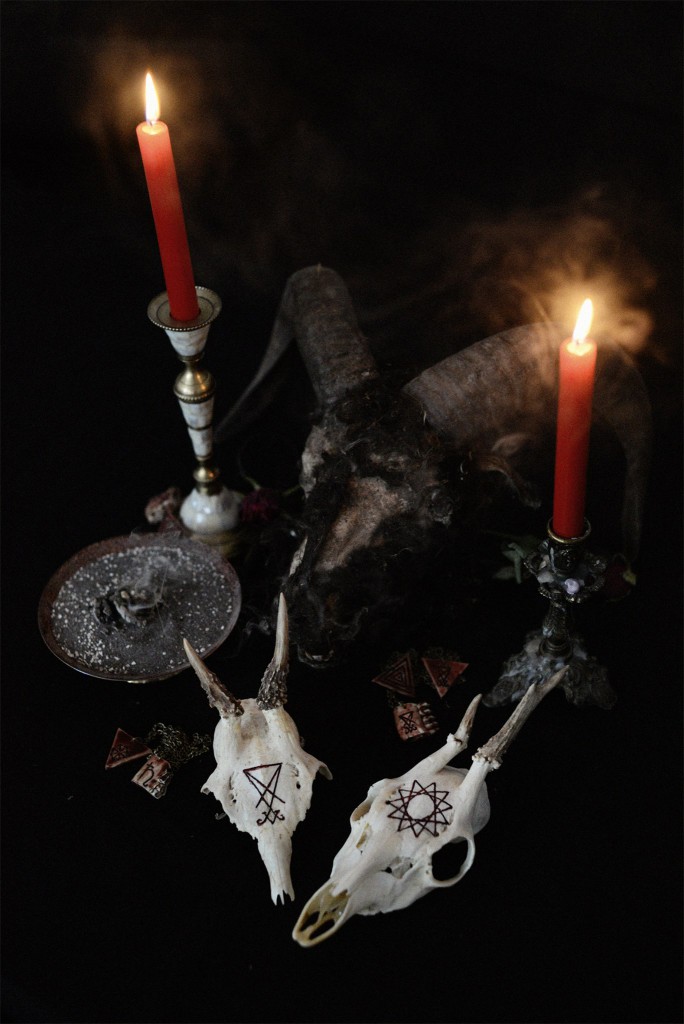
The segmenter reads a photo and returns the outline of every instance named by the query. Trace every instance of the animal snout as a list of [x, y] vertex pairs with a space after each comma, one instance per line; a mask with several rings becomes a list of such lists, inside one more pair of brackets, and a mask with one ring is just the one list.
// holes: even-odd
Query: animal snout
[[338, 658], [340, 652], [358, 630], [360, 619], [367, 609], [343, 598], [338, 591], [322, 591], [312, 582], [310, 587], [292, 594], [287, 601], [290, 611], [290, 639], [296, 647], [299, 660], [315, 667], [328, 666]]

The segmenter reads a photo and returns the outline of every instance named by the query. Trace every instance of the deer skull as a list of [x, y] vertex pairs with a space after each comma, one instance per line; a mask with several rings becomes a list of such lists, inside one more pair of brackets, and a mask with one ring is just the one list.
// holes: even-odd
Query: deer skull
[[223, 687], [216, 675], [208, 669], [188, 642], [184, 641], [186, 653], [209, 698], [221, 716], [215, 730], [213, 748], [217, 766], [201, 789], [204, 794], [212, 793], [221, 804], [226, 815], [237, 828], [248, 833], [257, 840], [259, 851], [269, 875], [273, 902], [284, 901], [285, 894], [294, 899], [290, 870], [292, 848], [291, 837], [298, 824], [304, 819], [310, 805], [314, 778], [319, 770], [327, 779], [332, 777], [326, 765], [303, 750], [297, 726], [283, 707], [286, 700], [286, 679], [288, 668], [288, 625], [286, 599], [280, 595], [274, 656], [265, 673], [256, 699], [238, 700]]
[[[488, 772], [499, 767], [502, 755], [536, 705], [561, 680], [565, 668], [537, 687], [533, 684], [501, 730], [474, 754], [470, 770], [452, 768], [447, 763], [466, 747], [480, 696], [472, 701], [456, 733], [450, 736], [442, 747], [399, 778], [381, 780], [370, 787], [366, 800], [351, 813], [351, 833], [334, 860], [330, 879], [306, 903], [293, 932], [293, 938], [304, 947], [313, 946], [334, 933], [354, 914], [371, 915], [405, 908], [432, 889], [449, 887], [460, 881], [472, 865], [475, 857], [475, 834], [488, 823], [490, 808], [485, 782]], [[448, 843], [467, 842], [467, 853], [458, 874], [448, 880], [436, 880], [431, 867], [434, 854]]]

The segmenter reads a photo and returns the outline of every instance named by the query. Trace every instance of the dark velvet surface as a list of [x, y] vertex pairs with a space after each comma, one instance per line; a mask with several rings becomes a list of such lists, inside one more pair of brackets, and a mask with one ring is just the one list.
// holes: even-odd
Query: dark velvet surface
[[[681, 1020], [681, 6], [674, 3], [3, 3], [3, 813], [3, 1020], [15, 1022], [428, 1021], [676, 1022]], [[199, 791], [213, 764], [210, 754], [181, 769], [161, 801], [131, 785], [132, 769], [102, 770], [116, 727], [141, 736], [158, 720], [210, 733], [216, 718], [190, 672], [142, 687], [94, 680], [63, 665], [43, 645], [36, 623], [39, 595], [53, 572], [84, 546], [141, 528], [146, 500], [171, 484], [189, 488], [193, 462], [171, 386], [177, 365], [166, 339], [146, 318], [146, 304], [163, 286], [135, 134], [147, 66], [159, 79], [163, 117], [171, 127], [197, 281], [218, 291], [225, 309], [211, 332], [206, 360], [219, 382], [219, 415], [235, 400], [259, 361], [285, 280], [298, 268], [322, 261], [348, 281], [362, 325], [382, 366], [400, 379], [477, 338], [539, 317], [563, 318], [588, 288], [599, 298], [600, 331], [625, 339], [644, 377], [654, 409], [654, 457], [635, 589], [623, 602], [596, 599], [582, 613], [582, 630], [619, 696], [613, 711], [572, 707], [553, 693], [536, 712], [489, 783], [493, 818], [479, 837], [476, 864], [461, 884], [390, 915], [353, 919], [319, 948], [303, 951], [289, 937], [304, 902], [323, 881], [348, 831], [348, 816], [374, 780], [403, 773], [456, 727], [469, 698], [494, 684], [500, 666], [545, 613], [534, 583], [495, 582], [482, 570], [472, 600], [450, 603], [458, 566], [447, 566], [433, 589], [445, 595], [442, 613], [409, 634], [420, 651], [434, 644], [455, 649], [471, 669], [446, 706], [433, 701], [441, 733], [411, 746], [397, 739], [383, 690], [370, 682], [391, 652], [406, 649], [408, 633], [384, 647], [359, 643], [344, 666], [321, 673], [293, 663], [288, 706], [311, 752], [328, 763], [335, 779], [315, 781], [312, 810], [293, 838], [294, 903], [274, 908], [253, 841], [213, 817], [218, 805]], [[293, 378], [263, 418], [217, 452], [227, 483], [244, 490], [244, 474], [272, 487], [291, 488], [305, 431], [301, 384]], [[249, 613], [209, 663], [237, 694], [253, 696], [273, 641], [245, 627], [278, 590], [275, 560], [262, 568], [236, 560]], [[614, 474], [592, 468], [588, 511], [597, 547], [613, 551]], [[505, 528], [542, 535], [552, 480], [548, 466], [539, 475], [546, 504], [536, 513], [512, 510]], [[505, 711], [480, 709], [470, 751], [498, 729]]]

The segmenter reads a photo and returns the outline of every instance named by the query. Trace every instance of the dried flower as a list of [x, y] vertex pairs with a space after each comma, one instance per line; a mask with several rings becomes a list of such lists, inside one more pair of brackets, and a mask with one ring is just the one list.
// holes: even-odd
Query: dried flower
[[620, 600], [628, 595], [636, 584], [636, 576], [632, 570], [628, 560], [621, 554], [615, 554], [609, 563], [605, 571], [605, 581], [601, 593], [602, 598], [611, 601]]
[[276, 518], [280, 511], [280, 493], [270, 488], [258, 488], [245, 495], [240, 506], [240, 521], [244, 524], [265, 524]]

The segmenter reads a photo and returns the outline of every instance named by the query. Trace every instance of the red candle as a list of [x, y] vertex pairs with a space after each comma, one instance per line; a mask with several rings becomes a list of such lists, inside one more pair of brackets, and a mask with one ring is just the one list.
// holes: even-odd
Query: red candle
[[144, 168], [158, 242], [171, 315], [177, 321], [189, 321], [198, 316], [199, 310], [179, 189], [167, 125], [159, 120], [159, 103], [151, 76], [148, 71], [146, 78], [146, 121], [138, 125], [136, 130]]
[[584, 515], [586, 492], [586, 478], [597, 345], [587, 337], [593, 313], [592, 302], [587, 299], [582, 306], [572, 338], [563, 342], [560, 350], [557, 430], [553, 514], [553, 531], [559, 536], [565, 538], [581, 536], [585, 529]]

